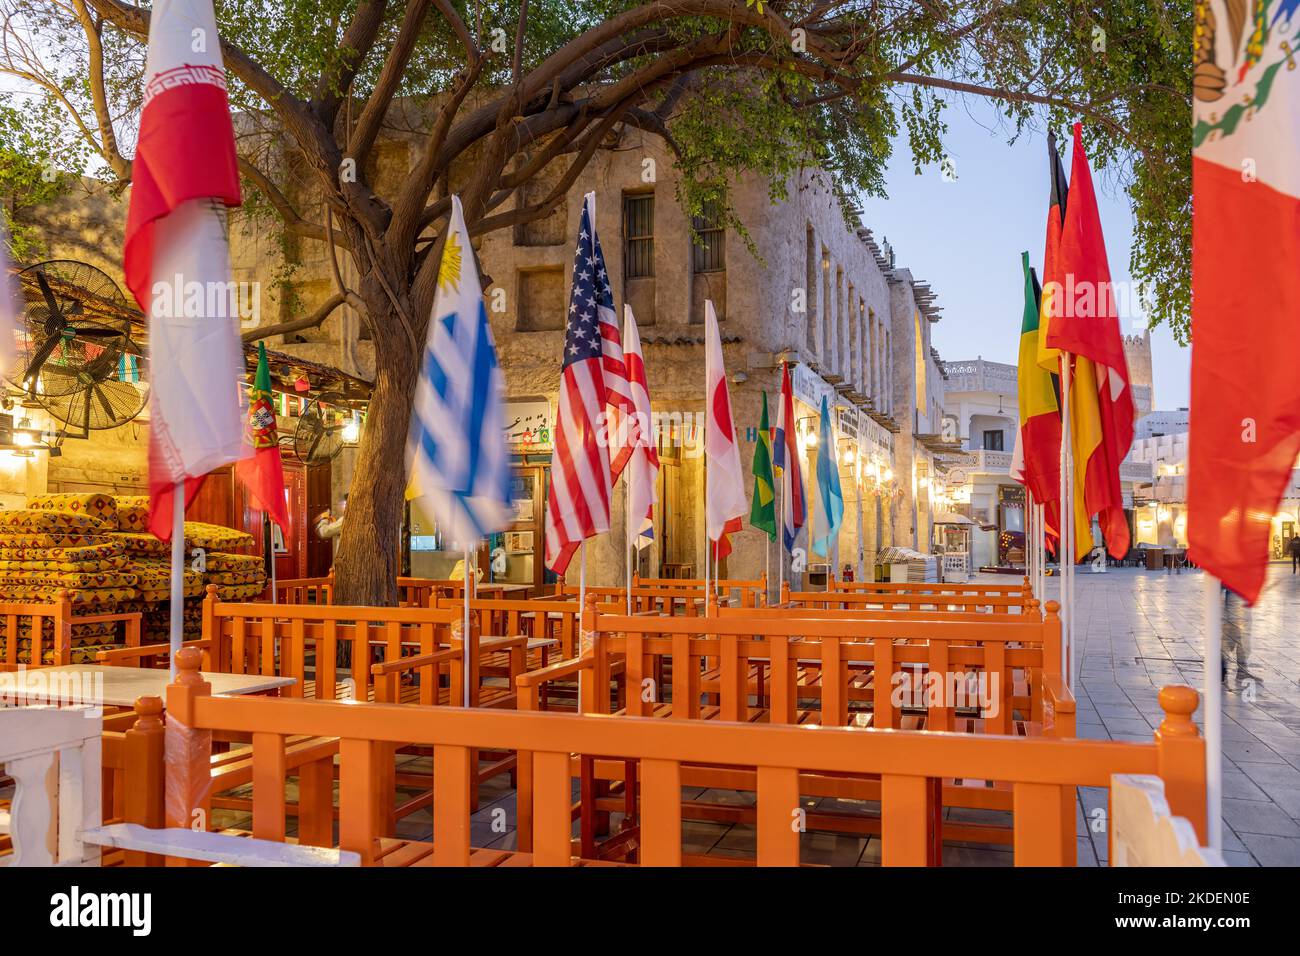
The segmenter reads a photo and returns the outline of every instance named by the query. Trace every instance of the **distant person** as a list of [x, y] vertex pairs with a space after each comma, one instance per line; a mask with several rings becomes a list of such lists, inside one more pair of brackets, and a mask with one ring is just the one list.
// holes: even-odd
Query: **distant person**
[[1300, 569], [1300, 535], [1293, 535], [1289, 541], [1289, 551], [1292, 558], [1293, 574], [1296, 574], [1298, 569]]
[[1248, 631], [1249, 625], [1247, 604], [1234, 592], [1225, 586], [1220, 585], [1224, 600], [1224, 609], [1222, 629], [1221, 678], [1226, 686], [1228, 670], [1228, 658], [1234, 655], [1236, 663], [1236, 675], [1239, 688], [1243, 686], [1245, 681], [1252, 681], [1257, 679], [1248, 669], [1250, 646]]

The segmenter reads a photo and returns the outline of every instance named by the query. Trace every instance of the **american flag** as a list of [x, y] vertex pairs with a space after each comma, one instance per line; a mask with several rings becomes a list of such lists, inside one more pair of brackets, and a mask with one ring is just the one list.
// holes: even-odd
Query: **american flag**
[[586, 194], [575, 255], [561, 376], [558, 416], [554, 433], [552, 462], [545, 523], [545, 566], [563, 576], [574, 553], [585, 538], [610, 530], [610, 491], [628, 455], [620, 455], [616, 470], [611, 470], [609, 442], [602, 434], [602, 419], [608, 405], [622, 412], [635, 412], [615, 314], [612, 291], [594, 224], [595, 193]]

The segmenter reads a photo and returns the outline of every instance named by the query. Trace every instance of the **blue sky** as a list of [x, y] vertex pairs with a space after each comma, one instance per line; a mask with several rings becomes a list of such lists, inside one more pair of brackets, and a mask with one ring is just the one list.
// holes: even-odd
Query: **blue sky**
[[[950, 130], [944, 142], [955, 167], [956, 181], [946, 180], [937, 164], [924, 167], [917, 177], [906, 140], [898, 141], [886, 175], [889, 199], [868, 198], [863, 201], [863, 223], [894, 247], [897, 263], [930, 284], [945, 312], [933, 332], [933, 341], [943, 360], [984, 359], [1015, 363], [1024, 295], [1019, 254], [1028, 249], [1031, 263], [1041, 274], [1049, 184], [1045, 134], [1026, 133], [1013, 145], [1008, 145], [1009, 128], [998, 124], [999, 117], [988, 105], [972, 101], [968, 109], [958, 102], [946, 112]], [[1133, 220], [1127, 199], [1118, 184], [1094, 170], [1103, 228], [1113, 281], [1127, 283]], [[1156, 409], [1171, 409], [1188, 405], [1190, 350], [1179, 346], [1165, 326], [1152, 330], [1153, 371]], [[1145, 324], [1145, 318], [1121, 315], [1121, 329], [1128, 334]], [[1070, 168], [1069, 140], [1058, 145], [1068, 177]]]

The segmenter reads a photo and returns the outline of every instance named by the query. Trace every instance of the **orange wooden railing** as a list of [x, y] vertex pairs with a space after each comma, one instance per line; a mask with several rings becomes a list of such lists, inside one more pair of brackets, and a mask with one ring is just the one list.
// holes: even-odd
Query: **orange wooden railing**
[[829, 590], [852, 593], [891, 594], [976, 594], [1022, 596], [1027, 597], [1031, 595], [1031, 588], [1028, 579], [1015, 584], [971, 582], [966, 583], [876, 582], [841, 581], [832, 576]]
[[[339, 847], [359, 853], [366, 864], [394, 864], [423, 858], [441, 866], [500, 862], [506, 851], [474, 851], [471, 839], [471, 758], [478, 748], [530, 753], [535, 780], [530, 797], [520, 796], [520, 818], [529, 817], [533, 851], [520, 861], [557, 867], [574, 864], [571, 755], [602, 755], [635, 764], [640, 864], [681, 865], [682, 780], [687, 766], [749, 764], [756, 793], [757, 864], [794, 865], [799, 862], [799, 830], [790, 823], [800, 808], [801, 774], [879, 777], [884, 865], [927, 865], [941, 860], [937, 779], [979, 777], [1009, 782], [1015, 803], [1013, 849], [1017, 865], [1062, 865], [1075, 841], [1075, 807], [1063, 794], [1078, 786], [1107, 788], [1114, 773], [1159, 774], [1172, 811], [1189, 819], [1205, 839], [1205, 747], [1191, 719], [1198, 697], [1189, 687], [1165, 687], [1159, 698], [1166, 715], [1151, 744], [842, 728], [752, 725], [727, 721], [689, 722], [630, 717], [624, 719], [388, 705], [350, 706], [338, 702], [213, 696], [198, 672], [199, 653], [190, 649], [177, 656], [181, 671], [167, 692], [167, 717], [188, 730], [248, 734], [252, 740], [253, 836], [285, 840], [286, 798], [283, 782], [287, 739], [298, 735], [338, 738]], [[414, 743], [432, 748], [436, 786], [432, 842], [381, 840], [382, 804], [391, 798], [376, 774], [386, 747]], [[196, 796], [167, 804], [167, 826], [190, 826], [195, 819], [209, 819], [207, 767], [200, 761], [168, 763], [169, 792]], [[324, 840], [334, 809], [319, 801], [299, 808], [300, 843]], [[191, 743], [201, 752], [204, 738], [200, 732]]]
[[[70, 593], [65, 590], [56, 593], [53, 601], [48, 603], [0, 603], [0, 670], [12, 671], [20, 667], [28, 668], [65, 665], [71, 662], [73, 624], [119, 623], [124, 646], [135, 647], [141, 643], [141, 614], [137, 612], [108, 612], [76, 615]], [[20, 629], [25, 622], [30, 642], [25, 661], [20, 662]], [[46, 649], [54, 651], [50, 663], [43, 660]], [[45, 621], [50, 621], [50, 636], [45, 635]]]
[[912, 591], [893, 592], [825, 591], [791, 591], [787, 582], [783, 585], [779, 603], [783, 606], [797, 605], [815, 608], [923, 610], [979, 611], [995, 615], [1022, 614], [1028, 602], [1036, 600], [1029, 592], [987, 594], [972, 592], [919, 593]]

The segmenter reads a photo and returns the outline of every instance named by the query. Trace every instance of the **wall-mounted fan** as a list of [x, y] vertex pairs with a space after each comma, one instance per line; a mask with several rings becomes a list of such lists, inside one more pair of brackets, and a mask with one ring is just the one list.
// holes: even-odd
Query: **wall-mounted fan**
[[307, 464], [315, 464], [331, 461], [340, 454], [344, 443], [342, 432], [349, 416], [344, 410], [317, 400], [312, 400], [299, 418], [294, 437], [294, 453], [299, 460]]
[[104, 272], [85, 263], [69, 260], [52, 260], [28, 267], [19, 273], [24, 295], [24, 338], [22, 359], [16, 372], [15, 384], [43, 399], [72, 396], [86, 391], [90, 385], [110, 378], [131, 341], [127, 300], [114, 281]]

